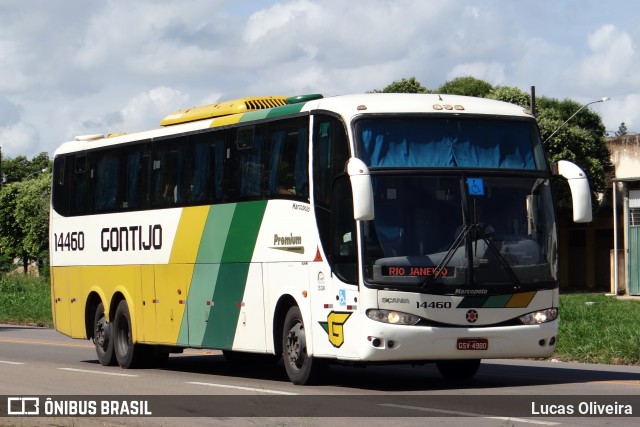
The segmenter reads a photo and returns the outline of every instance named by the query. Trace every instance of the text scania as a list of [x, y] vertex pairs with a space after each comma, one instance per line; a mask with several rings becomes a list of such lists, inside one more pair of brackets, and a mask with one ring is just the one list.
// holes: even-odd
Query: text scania
[[154, 225], [142, 226], [141, 225], [133, 226], [126, 226], [107, 228], [101, 229], [101, 248], [103, 252], [112, 251], [139, 251], [160, 250], [162, 247], [162, 226], [158, 224]]

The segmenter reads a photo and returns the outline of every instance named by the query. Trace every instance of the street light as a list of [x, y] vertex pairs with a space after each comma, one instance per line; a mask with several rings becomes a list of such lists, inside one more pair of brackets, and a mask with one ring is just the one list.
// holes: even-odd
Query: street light
[[588, 106], [595, 103], [604, 102], [608, 101], [612, 98], [608, 97], [603, 97], [601, 99], [587, 103], [582, 106], [577, 110], [566, 120], [548, 137], [547, 137], [543, 143], [543, 145], [545, 144], [560, 130], [574, 117], [582, 110]]
[[24, 178], [23, 177], [23, 181], [26, 180], [32, 176], [37, 174], [46, 172], [49, 169], [47, 168], [43, 168], [43, 169], [35, 171], [28, 175]]

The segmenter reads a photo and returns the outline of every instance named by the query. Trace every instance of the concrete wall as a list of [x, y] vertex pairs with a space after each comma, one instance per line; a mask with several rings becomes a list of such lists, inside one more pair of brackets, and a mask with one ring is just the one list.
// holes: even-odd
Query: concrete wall
[[635, 178], [640, 176], [640, 135], [626, 135], [621, 137], [611, 138], [606, 142], [611, 153], [611, 161], [615, 169], [615, 176], [617, 179], [626, 178]]

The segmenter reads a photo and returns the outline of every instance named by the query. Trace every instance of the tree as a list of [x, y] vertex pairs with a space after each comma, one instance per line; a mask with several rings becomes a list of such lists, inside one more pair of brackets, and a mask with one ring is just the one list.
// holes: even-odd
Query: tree
[[623, 136], [628, 134], [628, 131], [624, 121], [622, 122], [619, 127], [618, 131], [614, 134], [617, 136]]
[[18, 259], [23, 266], [26, 274], [29, 263], [35, 260], [40, 268], [44, 266], [48, 257], [48, 227], [49, 205], [51, 182], [51, 163], [47, 153], [41, 153], [29, 161], [24, 155], [6, 159], [2, 162], [3, 173], [8, 176], [0, 191], [0, 269], [6, 271], [12, 268], [14, 259]]
[[34, 156], [32, 160], [28, 160], [26, 156], [18, 156], [14, 158], [2, 158], [2, 174], [7, 177], [3, 184], [15, 182], [19, 182], [31, 175], [39, 174], [44, 170], [51, 170], [52, 163], [46, 151]]
[[51, 190], [51, 173], [43, 173], [36, 178], [23, 181], [20, 186], [16, 203], [15, 218], [22, 232], [22, 238], [21, 247], [23, 255], [23, 265], [25, 265], [25, 272], [29, 260], [36, 260], [39, 270], [46, 266], [48, 260], [49, 205]]
[[[605, 128], [599, 115], [587, 108], [583, 109], [565, 125], [561, 128], [562, 124], [583, 106], [575, 101], [565, 99], [561, 101], [552, 98], [542, 97], [537, 99], [538, 121], [549, 162], [556, 162], [560, 160], [568, 160], [574, 162], [584, 170], [589, 180], [594, 208], [599, 206], [599, 199], [597, 195], [606, 191], [607, 187], [606, 178], [613, 170], [605, 138]], [[560, 206], [563, 207], [569, 204], [567, 196], [560, 198]], [[548, 140], [547, 139], [555, 130], [559, 131]], [[569, 191], [565, 188], [564, 192]]]
[[381, 90], [374, 90], [373, 93], [429, 93], [429, 90], [417, 81], [415, 77], [408, 78], [402, 78], [401, 80], [397, 80], [393, 82]]
[[462, 95], [480, 97], [487, 97], [493, 89], [492, 85], [484, 81], [471, 77], [460, 77], [443, 84], [437, 91], [437, 93], [443, 94]]

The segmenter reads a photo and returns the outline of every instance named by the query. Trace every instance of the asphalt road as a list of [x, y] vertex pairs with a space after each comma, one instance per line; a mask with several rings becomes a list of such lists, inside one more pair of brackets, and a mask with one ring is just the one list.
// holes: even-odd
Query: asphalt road
[[[42, 415], [47, 400], [56, 417], [0, 417], [0, 425], [220, 425], [275, 425], [338, 426], [347, 423], [354, 426], [425, 425], [453, 426], [460, 425], [488, 426], [575, 425], [637, 425], [640, 417], [640, 367], [578, 364], [546, 361], [518, 360], [484, 361], [477, 376], [470, 382], [447, 381], [442, 379], [433, 365], [415, 366], [370, 366], [366, 368], [333, 365], [319, 386], [296, 386], [288, 382], [282, 364], [239, 366], [227, 363], [218, 351], [186, 350], [182, 355], [172, 355], [165, 368], [134, 370], [99, 366], [91, 341], [72, 340], [50, 329], [0, 325], [0, 415], [21, 403], [9, 398], [27, 396], [38, 397]], [[125, 417], [102, 417], [102, 405], [113, 414], [151, 412], [151, 416]], [[63, 416], [74, 412], [90, 412], [90, 417]], [[633, 417], [615, 416], [616, 411], [623, 414], [631, 409]], [[574, 413], [569, 416], [556, 416], [561, 411]], [[607, 410], [614, 411], [613, 415], [600, 415]]]

